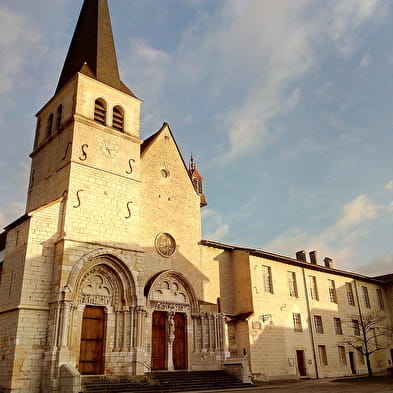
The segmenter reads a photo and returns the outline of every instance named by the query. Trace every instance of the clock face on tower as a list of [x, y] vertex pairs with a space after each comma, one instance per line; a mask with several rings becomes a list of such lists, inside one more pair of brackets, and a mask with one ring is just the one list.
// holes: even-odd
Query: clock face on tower
[[108, 158], [114, 158], [118, 154], [120, 146], [120, 142], [117, 138], [99, 137], [97, 140], [97, 147], [99, 152], [104, 156]]
[[162, 233], [158, 234], [155, 240], [155, 245], [157, 252], [161, 255], [165, 257], [169, 257], [173, 255], [176, 249], [176, 244], [175, 240], [170, 234], [166, 233]]

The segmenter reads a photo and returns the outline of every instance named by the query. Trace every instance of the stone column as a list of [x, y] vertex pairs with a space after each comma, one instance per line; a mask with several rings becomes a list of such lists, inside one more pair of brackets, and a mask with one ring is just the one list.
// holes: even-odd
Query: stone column
[[129, 344], [129, 334], [128, 334], [130, 327], [130, 316], [129, 307], [125, 306], [123, 310], [123, 347], [122, 351], [126, 352], [130, 345]]
[[135, 353], [135, 375], [143, 375], [145, 372], [145, 367], [144, 365], [146, 360], [145, 357], [145, 340], [146, 318], [146, 309], [142, 306], [137, 306], [135, 312], [136, 310], [136, 323], [135, 342], [136, 346]]
[[68, 329], [68, 325], [70, 306], [70, 302], [65, 300], [64, 300], [62, 305], [61, 322], [60, 344], [60, 346], [65, 347], [67, 346]]
[[168, 321], [168, 352], [167, 350], [168, 356], [167, 367], [168, 371], [170, 371], [174, 370], [173, 357], [173, 343], [175, 339], [175, 328], [174, 313], [172, 312], [168, 312], [168, 317], [167, 315]]
[[228, 330], [228, 326], [226, 322], [225, 321], [225, 316], [222, 312], [220, 320], [221, 324], [221, 338], [222, 336], [221, 343], [224, 354], [224, 358], [226, 358], [230, 357], [229, 345]]

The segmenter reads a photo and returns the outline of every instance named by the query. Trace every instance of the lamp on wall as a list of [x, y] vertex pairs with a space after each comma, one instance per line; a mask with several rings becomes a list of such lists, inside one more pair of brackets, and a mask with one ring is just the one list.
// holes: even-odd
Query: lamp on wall
[[267, 322], [269, 319], [272, 320], [272, 315], [270, 314], [264, 314], [260, 316], [260, 320], [261, 319], [263, 323]]

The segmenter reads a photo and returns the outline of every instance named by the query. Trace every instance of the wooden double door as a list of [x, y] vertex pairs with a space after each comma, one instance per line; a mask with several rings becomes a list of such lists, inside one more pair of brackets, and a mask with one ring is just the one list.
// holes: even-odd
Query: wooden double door
[[174, 336], [175, 336], [172, 347], [172, 354], [168, 353], [168, 316], [167, 312], [158, 311], [154, 311], [152, 317], [152, 345], [151, 366], [152, 370], [163, 370], [167, 368], [168, 356], [172, 356], [174, 369], [176, 370], [187, 369], [187, 350], [186, 315], [182, 313], [176, 313], [174, 316]]
[[103, 374], [104, 370], [104, 344], [105, 322], [105, 316], [104, 307], [86, 306], [84, 310], [82, 324], [81, 340], [79, 364], [79, 371], [81, 374], [94, 375]]

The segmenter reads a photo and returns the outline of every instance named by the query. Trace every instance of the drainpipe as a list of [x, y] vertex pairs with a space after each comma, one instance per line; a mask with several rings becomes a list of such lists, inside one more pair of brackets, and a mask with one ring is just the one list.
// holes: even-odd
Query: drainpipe
[[314, 361], [315, 368], [316, 378], [319, 379], [319, 373], [316, 354], [315, 347], [315, 343], [313, 331], [312, 327], [311, 312], [309, 299], [308, 294], [308, 287], [307, 289], [305, 270], [303, 266], [302, 268], [303, 278], [305, 294], [307, 308], [308, 318], [309, 332], [312, 345], [312, 349]]

